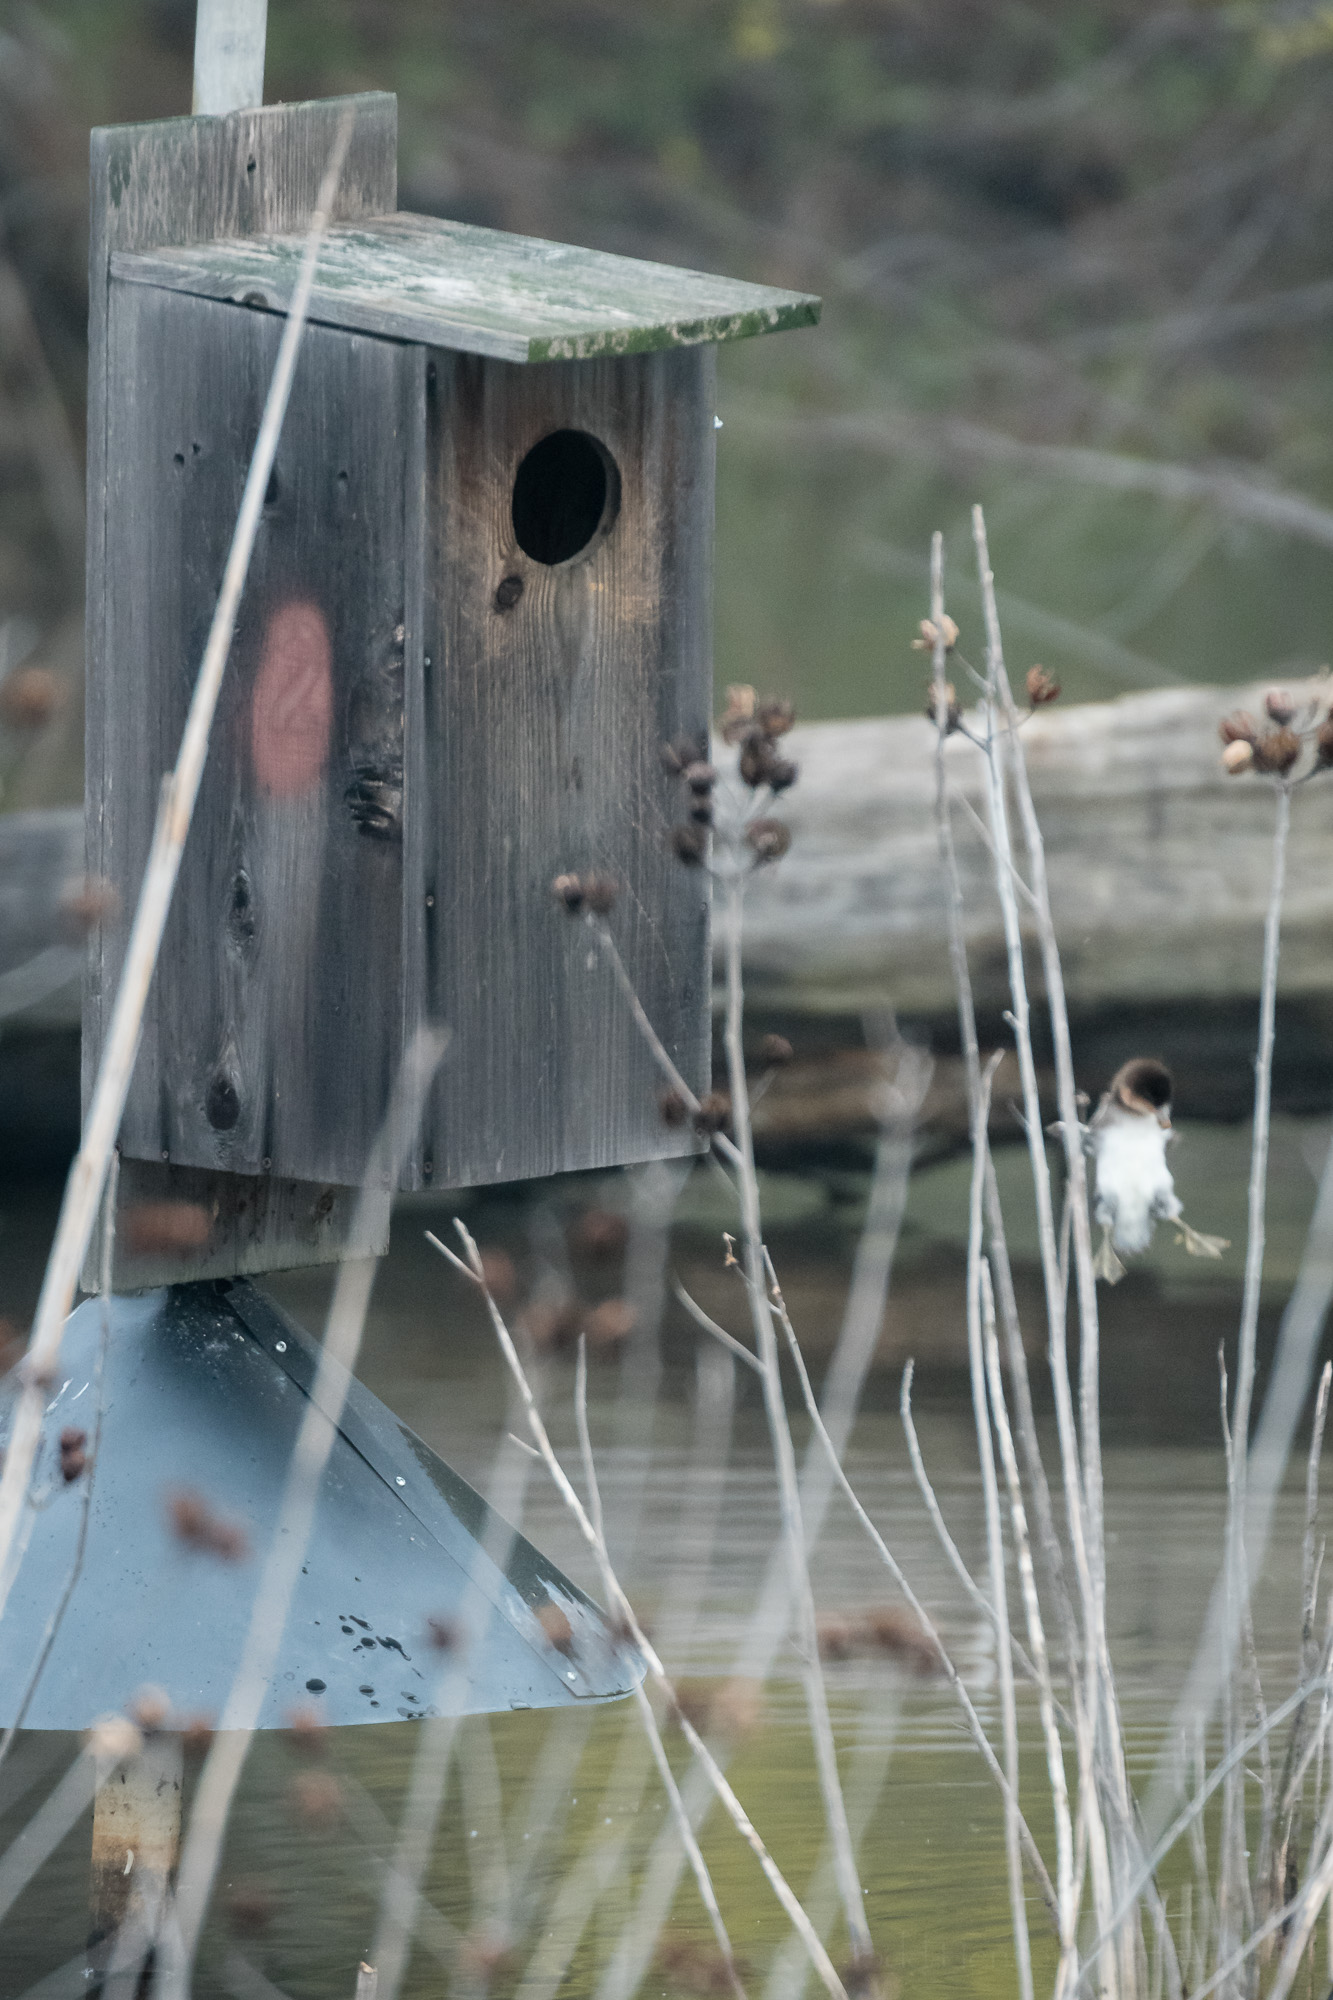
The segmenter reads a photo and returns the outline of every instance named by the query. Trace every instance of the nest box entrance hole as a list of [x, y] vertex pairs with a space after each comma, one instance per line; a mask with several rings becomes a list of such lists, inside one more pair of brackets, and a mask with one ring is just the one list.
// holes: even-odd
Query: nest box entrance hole
[[532, 559], [550, 568], [575, 560], [612, 529], [620, 504], [620, 474], [612, 455], [598, 439], [586, 431], [564, 428], [551, 432], [532, 447], [520, 462], [514, 483], [510, 510], [518, 546]]

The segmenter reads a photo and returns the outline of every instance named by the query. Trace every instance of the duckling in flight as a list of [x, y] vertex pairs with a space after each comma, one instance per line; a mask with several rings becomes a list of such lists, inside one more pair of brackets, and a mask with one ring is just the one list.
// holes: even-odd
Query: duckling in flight
[[1171, 1221], [1189, 1254], [1217, 1258], [1229, 1246], [1225, 1239], [1202, 1235], [1185, 1222], [1165, 1153], [1174, 1134], [1171, 1122], [1172, 1079], [1165, 1065], [1153, 1058], [1136, 1058], [1125, 1063], [1113, 1078], [1087, 1128], [1087, 1143], [1095, 1168], [1095, 1217], [1103, 1232], [1095, 1264], [1096, 1275], [1112, 1285], [1126, 1274], [1117, 1252], [1134, 1255], [1148, 1249], [1157, 1220]]

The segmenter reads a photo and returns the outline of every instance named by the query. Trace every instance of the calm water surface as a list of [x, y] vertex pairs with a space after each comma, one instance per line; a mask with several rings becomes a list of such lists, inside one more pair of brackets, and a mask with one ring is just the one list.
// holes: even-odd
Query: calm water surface
[[[667, 1942], [709, 1941], [708, 1925], [688, 1877], [674, 1896], [663, 1799], [628, 1707], [502, 1716], [464, 1724], [427, 1885], [433, 1911], [406, 1990], [417, 1996], [486, 1990], [479, 1965], [452, 1985], [440, 1962], [449, 1931], [514, 1941], [493, 1979], [495, 1993], [608, 1995], [602, 1980], [646, 1882], [668, 1905]], [[1224, 1494], [1216, 1428], [1218, 1340], [1234, 1348], [1240, 1255], [1204, 1272], [1164, 1246], [1106, 1301], [1104, 1381], [1110, 1620], [1131, 1755], [1146, 1774], [1199, 1631], [1220, 1543]], [[702, 1699], [737, 1667], [773, 1543], [777, 1506], [758, 1384], [671, 1312], [660, 1349], [643, 1343], [591, 1370], [591, 1420], [616, 1561], [673, 1674]], [[878, 1656], [855, 1655], [827, 1672], [872, 1933], [902, 1992], [952, 2000], [1014, 1992], [998, 1804], [946, 1689]], [[291, 1787], [301, 1761], [282, 1738], [258, 1739], [227, 1843], [224, 1895], [266, 1903], [258, 1929], [213, 1921], [197, 1993], [348, 1997], [374, 1928], [379, 1876], [420, 1734], [408, 1724], [339, 1731], [326, 1760], [343, 1785], [344, 1817], [310, 1826], [294, 1810]], [[921, 1358], [916, 1403], [922, 1442], [947, 1519], [975, 1576], [986, 1572], [973, 1421], [961, 1356], [958, 1167], [919, 1175], [904, 1230], [881, 1361], [872, 1374], [847, 1462], [855, 1486], [933, 1614], [998, 1742], [990, 1637], [944, 1566], [912, 1478], [896, 1407], [902, 1358]], [[448, 1211], [406, 1204], [379, 1284], [361, 1371], [368, 1384], [465, 1475], [484, 1486], [511, 1418], [496, 1355], [471, 1297], [421, 1239]], [[793, 1885], [831, 1915], [818, 1798], [792, 1655], [780, 1653], [757, 1725], [735, 1744], [729, 1772]], [[816, 1371], [835, 1334], [859, 1217], [855, 1190], [786, 1183], [772, 1187], [774, 1251]], [[16, 1906], [0, 1935], [0, 2000], [17, 1996], [78, 1953], [85, 1919], [88, 1825], [83, 1821]], [[785, 1922], [747, 1849], [715, 1813], [703, 1841], [752, 1995], [793, 2000], [802, 1989]], [[540, 1205], [473, 1200], [472, 1227], [513, 1254], [527, 1283], [563, 1259], [561, 1226], [589, 1200], [625, 1201], [625, 1183], [561, 1185]], [[1293, 1678], [1301, 1502], [1289, 1487], [1257, 1594], [1256, 1625], [1265, 1685], [1279, 1695]], [[1299, 1248], [1326, 1129], [1285, 1123], [1277, 1135], [1274, 1274], [1264, 1308], [1267, 1348]], [[846, 1616], [896, 1600], [893, 1584], [848, 1509], [832, 1504], [813, 1569], [821, 1612]], [[708, 1185], [693, 1183], [681, 1202], [671, 1262], [736, 1332], [744, 1325], [715, 1248], [726, 1219]], [[24, 1311], [55, 1204], [52, 1190], [0, 1197], [5, 1310]], [[1246, 1135], [1215, 1130], [1197, 1140], [1190, 1208], [1201, 1226], [1234, 1226]], [[73, 1753], [70, 1738], [25, 1739], [0, 1780], [4, 1838], [20, 1828]], [[535, 1465], [526, 1483], [521, 1526], [594, 1593], [597, 1582], [570, 1519]], [[559, 1356], [547, 1365], [543, 1392], [558, 1447], [575, 1464], [572, 1361]], [[1050, 1834], [1033, 1712], [1025, 1712], [1024, 1779], [1039, 1839]], [[304, 1276], [273, 1283], [287, 1307], [318, 1329], [326, 1281]], [[577, 1277], [585, 1290], [618, 1288], [616, 1263]], [[644, 1992], [688, 1991], [657, 1959]], [[1015, 1238], [1023, 1249], [1022, 1179], [1013, 1171]], [[1040, 1910], [1033, 1911], [1039, 1970], [1047, 1949]]]

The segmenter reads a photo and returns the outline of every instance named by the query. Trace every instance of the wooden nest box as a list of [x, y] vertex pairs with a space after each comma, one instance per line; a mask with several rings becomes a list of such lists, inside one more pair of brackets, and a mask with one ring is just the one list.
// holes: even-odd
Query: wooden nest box
[[811, 297], [396, 212], [396, 102], [376, 96], [97, 131], [93, 141], [88, 702], [88, 864], [118, 898], [96, 937], [85, 1019], [87, 1077], [95, 1072], [164, 776], [174, 762], [321, 176], [346, 107], [356, 118], [333, 220], [319, 256], [311, 310], [123, 1125], [122, 1154], [135, 1195], [192, 1200], [214, 1218], [208, 1241], [122, 1264], [119, 1285], [271, 1267], [346, 1254], [346, 1226], [407, 1040], [420, 1022], [447, 1023], [452, 1038], [400, 1184], [449, 1187], [648, 1159], [694, 1144], [660, 1123], [656, 1068], [585, 925], [562, 917], [549, 885], [565, 869], [617, 878], [613, 931], [643, 1005], [686, 1078], [707, 1087], [709, 983], [707, 882], [667, 851], [679, 800], [659, 758], [665, 740], [705, 736], [710, 713], [715, 344], [816, 319]]

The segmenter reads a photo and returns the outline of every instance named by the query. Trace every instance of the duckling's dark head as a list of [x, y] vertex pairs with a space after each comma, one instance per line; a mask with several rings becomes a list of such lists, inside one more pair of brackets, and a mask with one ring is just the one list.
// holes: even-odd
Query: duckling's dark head
[[1155, 1116], [1162, 1125], [1169, 1125], [1173, 1086], [1170, 1072], [1163, 1063], [1153, 1058], [1135, 1058], [1125, 1063], [1113, 1078], [1108, 1095], [1127, 1109], [1142, 1115]]

